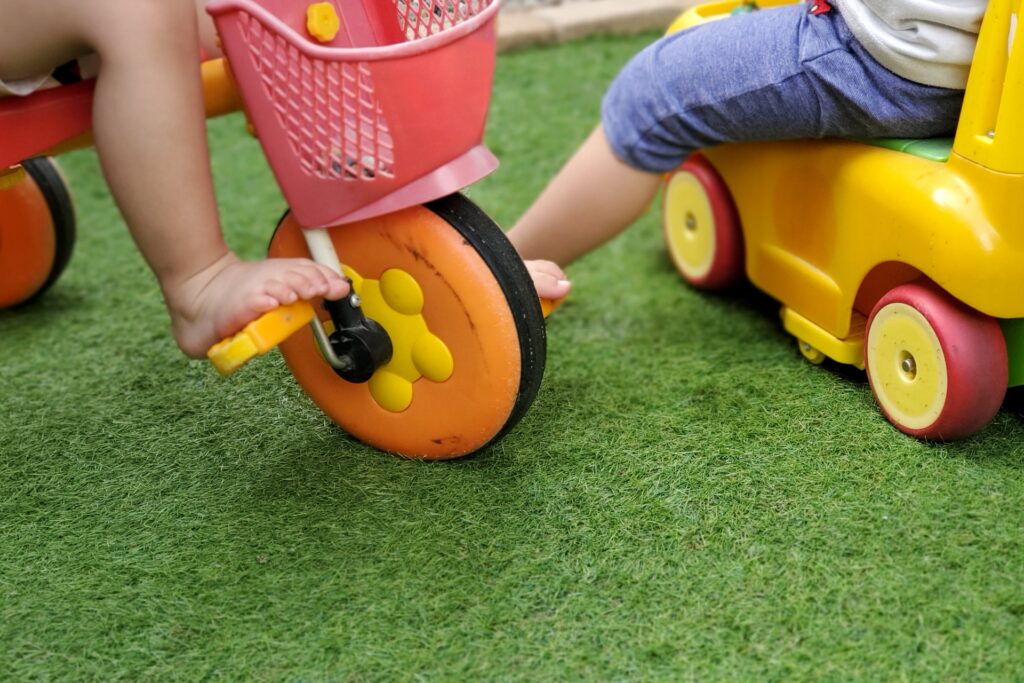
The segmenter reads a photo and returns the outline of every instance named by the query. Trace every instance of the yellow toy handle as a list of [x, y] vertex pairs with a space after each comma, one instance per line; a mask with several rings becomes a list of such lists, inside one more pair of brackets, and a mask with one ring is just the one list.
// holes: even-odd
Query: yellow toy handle
[[249, 324], [240, 332], [217, 343], [208, 350], [207, 357], [222, 376], [227, 376], [233, 373], [254, 357], [264, 354], [276, 347], [293, 333], [310, 323], [315, 315], [314, 307], [307, 301], [299, 301], [292, 304], [279, 307], [263, 315]]
[[1020, 124], [1024, 103], [1024, 60], [1020, 56], [1024, 35], [1017, 27], [1018, 16], [1021, 12], [1021, 0], [995, 0], [988, 5], [973, 60], [954, 147], [955, 152], [993, 171], [1004, 174], [1017, 175], [1024, 173], [1024, 136]]

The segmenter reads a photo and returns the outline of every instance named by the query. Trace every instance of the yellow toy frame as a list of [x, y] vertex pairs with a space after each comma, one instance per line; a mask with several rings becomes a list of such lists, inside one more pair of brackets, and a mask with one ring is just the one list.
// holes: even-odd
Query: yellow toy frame
[[[972, 68], [957, 133], [954, 140], [790, 141], [728, 145], [703, 151], [698, 173], [689, 163], [667, 179], [663, 222], [670, 253], [685, 278], [698, 286], [731, 285], [732, 279], [708, 281], [706, 276], [728, 240], [729, 222], [735, 222], [737, 272], [782, 303], [783, 326], [796, 337], [802, 354], [816, 364], [825, 358], [867, 369], [876, 398], [889, 419], [903, 431], [927, 439], [962, 438], [980, 429], [998, 411], [1007, 386], [1024, 385], [1024, 213], [1019, 206], [1024, 184], [1024, 39], [1014, 31], [1022, 0], [992, 0], [987, 11]], [[714, 2], [686, 11], [669, 30], [678, 30], [727, 16], [739, 2]], [[923, 297], [946, 313], [916, 303]], [[792, 4], [783, 0], [769, 0], [761, 6]]]

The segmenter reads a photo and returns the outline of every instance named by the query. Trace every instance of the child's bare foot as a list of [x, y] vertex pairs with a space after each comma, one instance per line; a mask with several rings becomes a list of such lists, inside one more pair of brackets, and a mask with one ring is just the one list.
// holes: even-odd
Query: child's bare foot
[[255, 262], [243, 262], [231, 252], [208, 267], [177, 284], [163, 283], [165, 297], [171, 317], [173, 334], [181, 350], [189, 357], [202, 358], [210, 346], [224, 338], [236, 333], [262, 314], [279, 306], [293, 303], [300, 299], [326, 298], [337, 299], [349, 294], [349, 286], [346, 280], [328, 268], [306, 259], [271, 259]]
[[562, 269], [556, 264], [550, 261], [542, 260], [528, 260], [524, 262], [540, 298], [555, 300], [563, 298], [568, 294], [571, 288], [571, 284]]

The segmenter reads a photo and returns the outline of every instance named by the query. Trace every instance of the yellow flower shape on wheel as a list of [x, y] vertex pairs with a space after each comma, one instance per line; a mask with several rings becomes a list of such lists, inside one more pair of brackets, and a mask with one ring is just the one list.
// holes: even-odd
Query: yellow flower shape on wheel
[[434, 382], [443, 382], [450, 378], [454, 370], [454, 361], [450, 351], [443, 341], [431, 332], [423, 315], [424, 293], [416, 281], [408, 272], [395, 268], [385, 271], [378, 280], [363, 278], [351, 268], [344, 267], [345, 275], [352, 280], [354, 289], [361, 299], [364, 314], [378, 323], [389, 333], [393, 347], [393, 358], [377, 371], [369, 381], [369, 390], [374, 400], [384, 409], [394, 412], [402, 412], [412, 403], [415, 384], [422, 377]]

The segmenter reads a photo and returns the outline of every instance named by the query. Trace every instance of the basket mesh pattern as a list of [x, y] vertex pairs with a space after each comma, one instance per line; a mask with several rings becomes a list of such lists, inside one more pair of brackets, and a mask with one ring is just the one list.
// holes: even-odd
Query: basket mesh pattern
[[375, 97], [373, 81], [367, 64], [317, 60], [308, 58], [252, 15], [240, 13], [240, 25], [256, 71], [292, 147], [301, 169], [308, 175], [330, 180], [363, 181], [394, 177], [394, 147], [387, 123]]
[[393, 0], [397, 11], [399, 25], [408, 40], [427, 37], [452, 27], [475, 16], [490, 6], [494, 0]]

